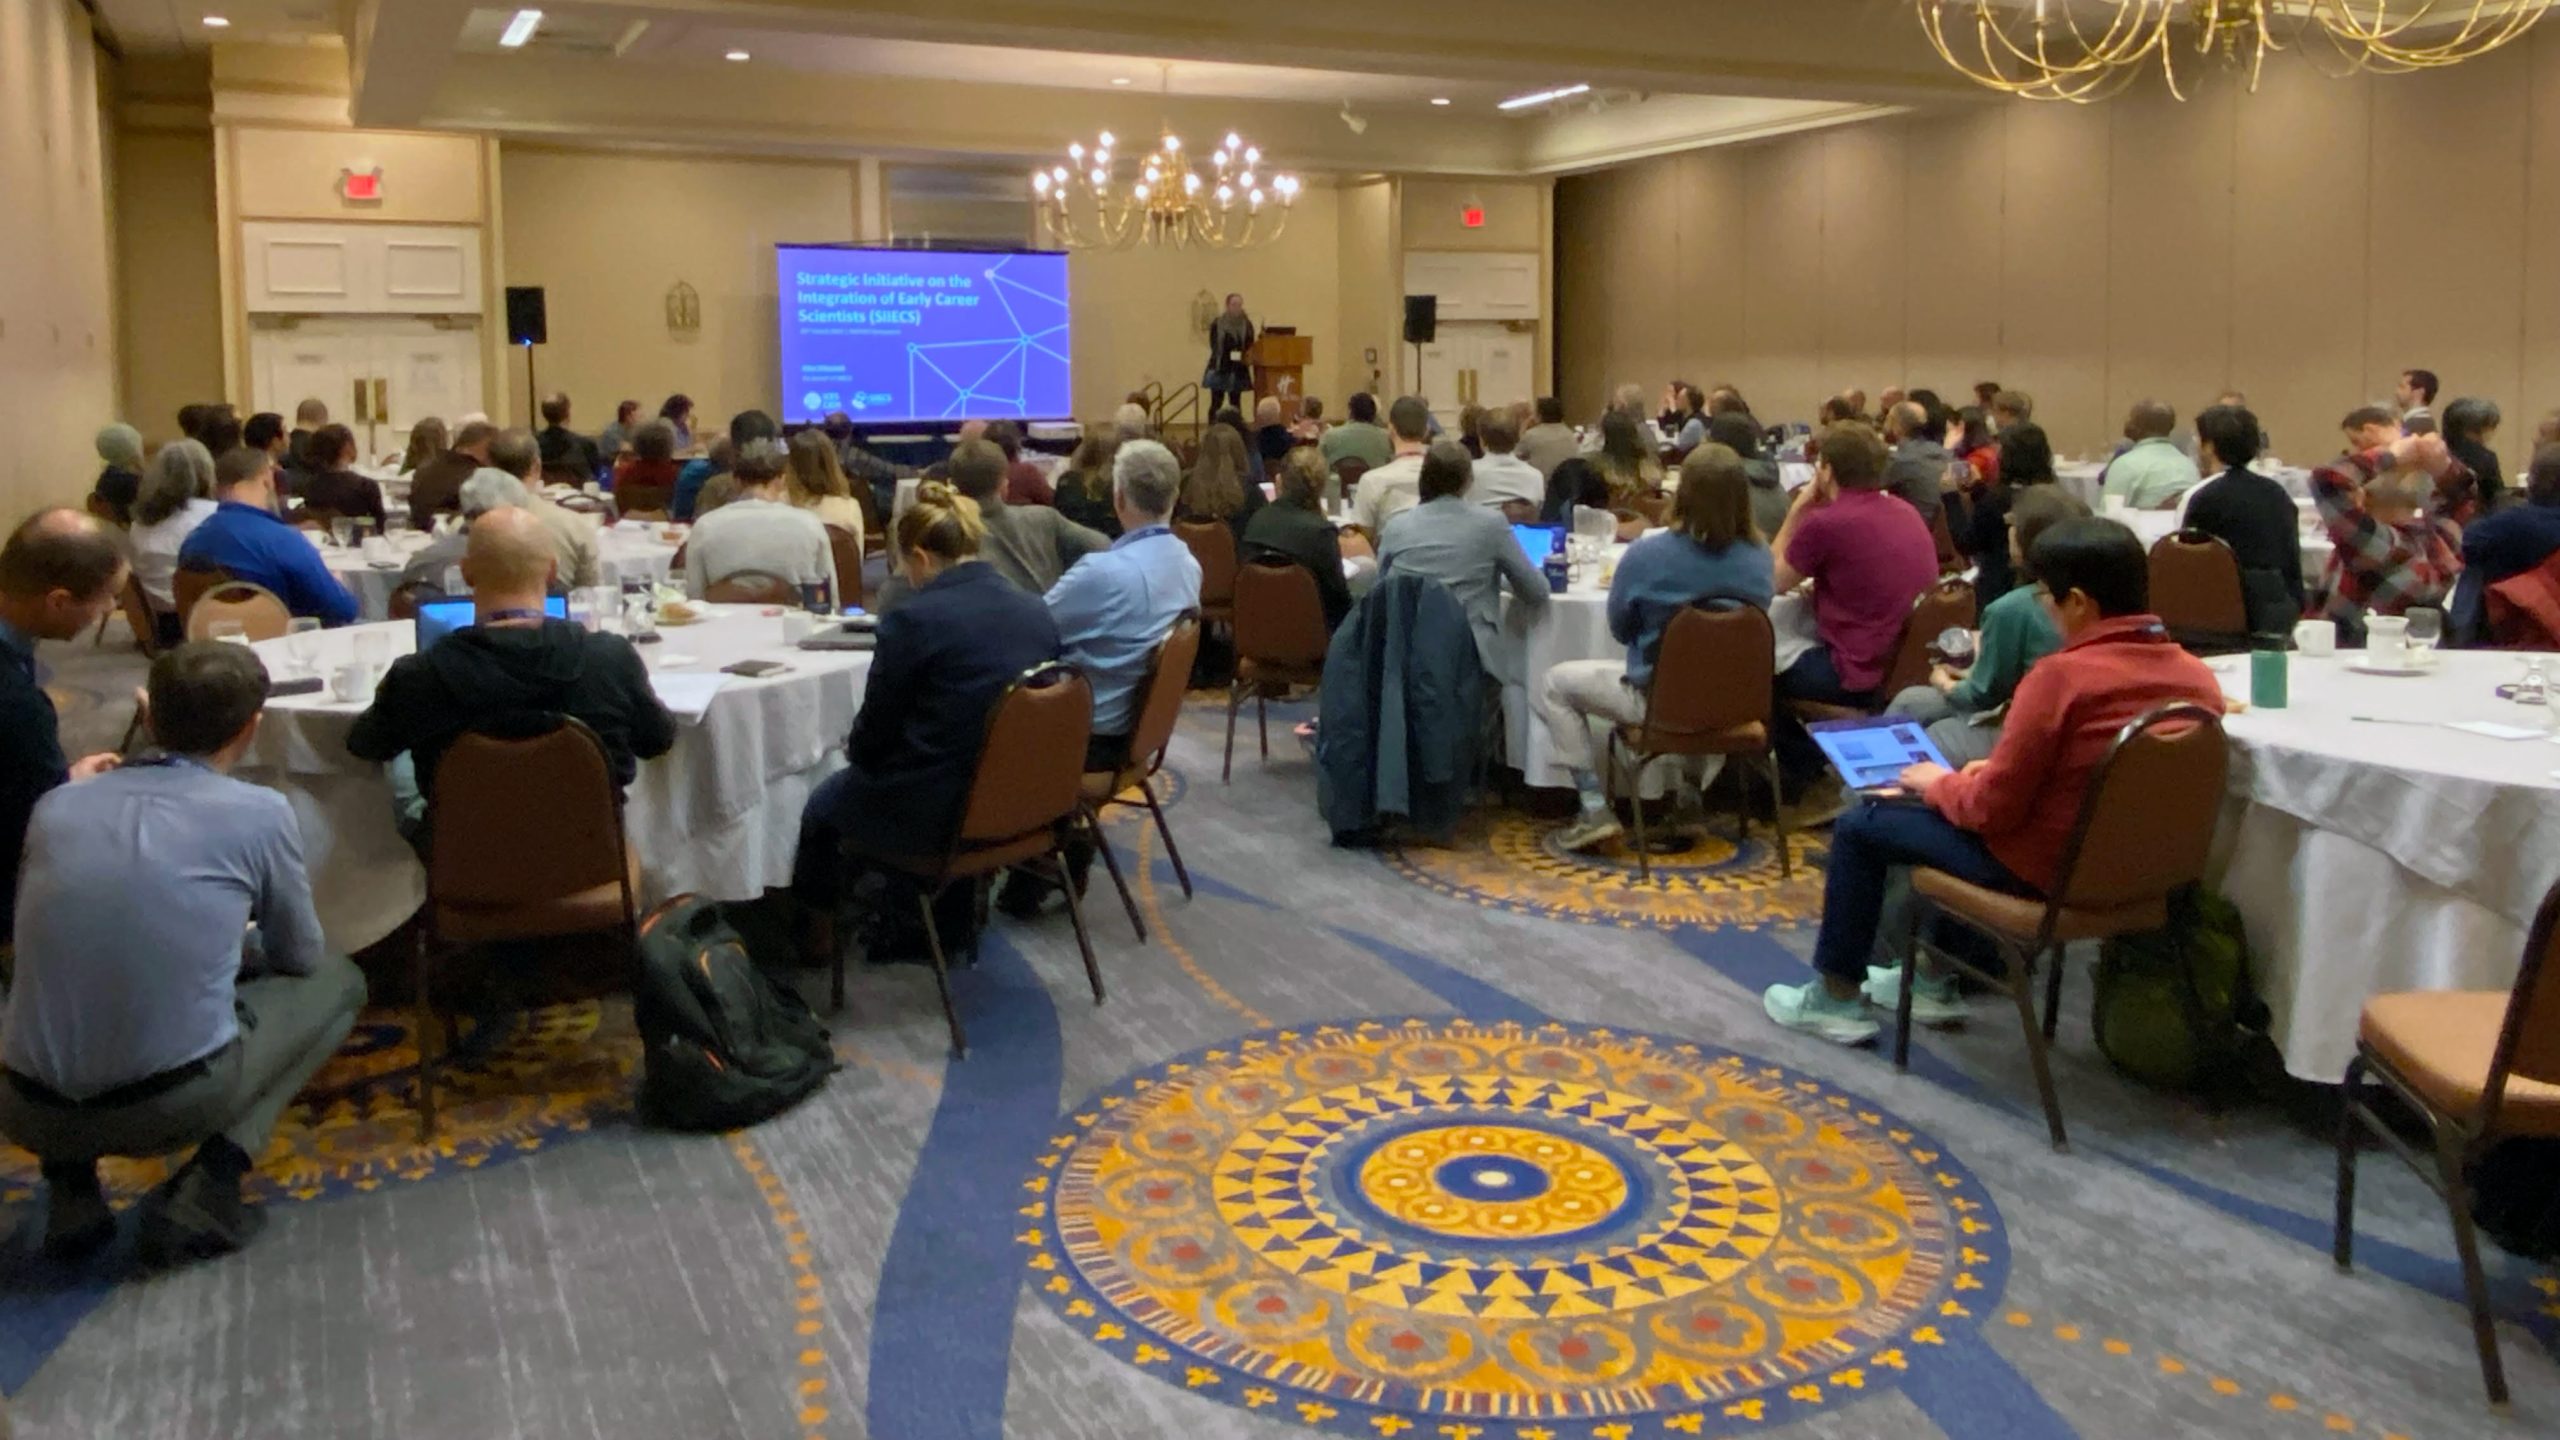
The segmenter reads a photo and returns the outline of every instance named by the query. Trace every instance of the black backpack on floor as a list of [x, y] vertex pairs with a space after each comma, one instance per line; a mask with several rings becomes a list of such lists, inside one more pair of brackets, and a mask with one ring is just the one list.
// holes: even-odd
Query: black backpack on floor
[[757, 967], [739, 933], [713, 901], [682, 894], [657, 907], [640, 925], [634, 1017], [646, 1051], [638, 1106], [644, 1121], [673, 1129], [715, 1131], [746, 1127], [784, 1111], [814, 1091], [838, 1068], [827, 1033], [798, 994]]

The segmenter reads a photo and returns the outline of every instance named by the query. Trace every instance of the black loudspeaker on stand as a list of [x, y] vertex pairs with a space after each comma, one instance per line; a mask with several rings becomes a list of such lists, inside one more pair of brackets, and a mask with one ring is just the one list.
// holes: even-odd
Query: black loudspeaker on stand
[[525, 347], [528, 388], [527, 424], [529, 428], [537, 425], [539, 415], [534, 368], [533, 346], [547, 343], [547, 310], [544, 288], [537, 286], [510, 286], [505, 288], [505, 307], [509, 344]]
[[1432, 343], [1436, 337], [1437, 295], [1405, 295], [1404, 301], [1403, 339], [1416, 348], [1412, 392], [1419, 396], [1428, 394], [1422, 378], [1422, 346]]

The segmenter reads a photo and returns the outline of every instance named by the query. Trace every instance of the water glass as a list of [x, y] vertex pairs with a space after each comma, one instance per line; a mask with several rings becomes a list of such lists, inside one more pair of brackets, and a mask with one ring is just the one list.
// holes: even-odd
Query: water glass
[[315, 617], [296, 616], [289, 620], [286, 635], [286, 648], [296, 674], [312, 674], [320, 639], [321, 621]]
[[356, 539], [356, 523], [352, 519], [341, 517], [330, 521], [330, 532], [337, 546], [343, 549], [353, 547]]
[[581, 588], [572, 590], [567, 597], [566, 610], [568, 619], [590, 633], [597, 631], [599, 621], [592, 590]]
[[2442, 611], [2432, 608], [2420, 608], [2407, 611], [2405, 641], [2411, 663], [2426, 665], [2441, 637], [2443, 620]]

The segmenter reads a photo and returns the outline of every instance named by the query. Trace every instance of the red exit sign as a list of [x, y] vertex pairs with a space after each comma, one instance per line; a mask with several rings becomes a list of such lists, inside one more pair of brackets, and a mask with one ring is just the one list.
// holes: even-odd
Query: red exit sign
[[1466, 228], [1481, 228], [1485, 222], [1485, 210], [1480, 206], [1466, 206], [1461, 210], [1461, 224]]

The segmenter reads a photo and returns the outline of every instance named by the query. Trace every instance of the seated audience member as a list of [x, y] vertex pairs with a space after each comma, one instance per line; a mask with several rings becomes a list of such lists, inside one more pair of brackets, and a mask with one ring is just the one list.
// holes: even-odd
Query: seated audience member
[[1530, 561], [1502, 516], [1464, 499], [1472, 465], [1462, 449], [1449, 441], [1433, 445], [1419, 463], [1419, 503], [1389, 520], [1378, 544], [1379, 575], [1416, 574], [1448, 587], [1467, 613], [1485, 671], [1506, 683], [1520, 678], [1516, 649], [1503, 644], [1501, 591], [1507, 584], [1517, 607], [1533, 614], [1547, 604], [1550, 595], [1539, 566]]
[[602, 467], [597, 442], [570, 429], [571, 401], [565, 393], [554, 392], [541, 402], [539, 411], [544, 425], [535, 435], [541, 464], [546, 467], [556, 466], [575, 471], [583, 484], [594, 479]]
[[2504, 498], [2506, 489], [2500, 460], [2491, 443], [2502, 421], [2502, 412], [2494, 401], [2476, 397], [2462, 397], [2452, 402], [2443, 409], [2440, 431], [2453, 458], [2471, 470], [2475, 485], [2478, 513], [2485, 514], [2495, 509]]
[[1608, 485], [1615, 508], [1631, 508], [1635, 500], [1659, 495], [1665, 475], [1660, 461], [1646, 440], [1636, 420], [1616, 410], [1604, 416], [1600, 426], [1601, 444], [1590, 460]]
[[1884, 440], [1891, 449], [1886, 474], [1886, 489], [1909, 503], [1925, 522], [1934, 525], [1944, 512], [1943, 494], [1951, 458], [1943, 443], [1944, 419], [1933, 416], [1925, 406], [1906, 399], [1894, 404], [1884, 413]]
[[641, 423], [639, 401], [632, 399], [619, 401], [613, 422], [602, 428], [595, 440], [596, 450], [603, 460], [609, 463], [629, 446], [633, 434]]
[[667, 421], [677, 436], [677, 449], [680, 454], [690, 451], [695, 443], [692, 425], [696, 404], [689, 396], [679, 393], [668, 396], [662, 404], [657, 418]]
[[792, 504], [817, 516], [824, 524], [850, 532], [858, 551], [866, 533], [866, 515], [841, 464], [836, 444], [821, 430], [809, 428], [792, 435], [787, 447], [786, 492]]
[[2018, 497], [2034, 488], [2056, 485], [2051, 448], [2044, 430], [2031, 423], [2022, 423], [2005, 432], [1998, 448], [1996, 482], [1974, 497], [1967, 514], [1965, 550], [1976, 562], [1975, 590], [1978, 604], [1987, 606], [2009, 590], [2013, 584], [2008, 540], [2009, 512]]
[[1986, 427], [1990, 436], [1989, 443], [1975, 447], [1964, 457], [1975, 472], [1977, 485], [1989, 485], [1998, 479], [1998, 457], [2001, 444], [2010, 430], [2031, 420], [2033, 412], [2032, 398], [2023, 392], [2002, 389], [1985, 404]]
[[[2218, 714], [2225, 708], [2220, 684], [2203, 662], [2181, 650], [2149, 609], [2147, 553], [2129, 529], [2111, 520], [2075, 517], [2044, 529], [2030, 558], [2045, 587], [2064, 643], [2029, 670], [2020, 683], [1997, 745], [1988, 759], [1954, 771], [1929, 763], [1906, 768], [1900, 784], [1921, 805], [1867, 800], [1842, 817], [1833, 830], [1813, 983], [1769, 987], [1763, 1008], [1779, 1024], [1843, 1044], [1862, 1044], [1879, 1031], [1864, 1001], [1893, 1006], [1901, 985], [1899, 967], [1871, 969], [1890, 870], [1925, 865], [1986, 888], [2035, 897], [2051, 889], [2096, 767], [2126, 724], [2162, 704], [2190, 701]], [[1937, 1026], [1961, 1021], [1966, 1011], [1952, 976], [1921, 976], [1915, 989], [1914, 1018]]]
[[1732, 450], [1740, 460], [1750, 489], [1749, 498], [1754, 528], [1764, 543], [1775, 536], [1790, 510], [1791, 498], [1784, 486], [1782, 472], [1777, 462], [1763, 453], [1759, 428], [1746, 411], [1729, 410], [1713, 414], [1708, 425], [1709, 441]]
[[1182, 615], [1199, 607], [1201, 571], [1189, 548], [1167, 526], [1184, 479], [1173, 454], [1158, 442], [1142, 440], [1122, 444], [1114, 459], [1114, 503], [1124, 532], [1109, 548], [1089, 555], [1068, 569], [1044, 596], [1070, 662], [1087, 676], [1094, 688], [1094, 728], [1086, 769], [1106, 770], [1129, 761], [1129, 738], [1154, 652]]
[[1240, 409], [1230, 406], [1217, 412], [1212, 421], [1212, 428], [1222, 427], [1231, 430], [1240, 443], [1244, 462], [1241, 482], [1250, 490], [1265, 482], [1264, 465], [1252, 431]]
[[1520, 459], [1536, 468], [1543, 478], [1552, 478], [1557, 466], [1579, 454], [1581, 449], [1580, 438], [1571, 426], [1564, 423], [1564, 408], [1559, 396], [1539, 396], [1534, 403], [1535, 423], [1523, 431], [1515, 452]]
[[1024, 435], [1020, 425], [1011, 419], [998, 419], [984, 426], [983, 437], [998, 447], [1005, 457], [1007, 472], [1004, 494], [1008, 504], [1052, 506], [1055, 500], [1053, 487], [1044, 470], [1023, 456]]
[[461, 424], [452, 436], [452, 448], [418, 465], [412, 473], [409, 502], [413, 523], [421, 530], [431, 529], [437, 515], [455, 512], [462, 484], [476, 471], [490, 465], [489, 442], [498, 434], [497, 428], [484, 421]]
[[[818, 784], [803, 814], [792, 889], [808, 921], [803, 935], [814, 960], [834, 958], [834, 920], [851, 874], [842, 853], [846, 839], [859, 833], [868, 849], [931, 858], [945, 852], [967, 804], [989, 712], [1019, 675], [1063, 654], [1059, 631], [1044, 601], [980, 561], [983, 532], [976, 503], [939, 481], [927, 481], [892, 527], [892, 553], [911, 594], [903, 606], [881, 617], [869, 684], [845, 746], [848, 768]], [[972, 886], [952, 886], [936, 910], [936, 926], [947, 951], [965, 949], [977, 928]], [[953, 464], [993, 496], [1002, 491], [1005, 466], [998, 447], [973, 439], [956, 450]], [[882, 920], [895, 925], [907, 917], [883, 905]]]
[[1228, 524], [1239, 535], [1265, 497], [1249, 474], [1250, 461], [1243, 436], [1225, 424], [1213, 424], [1203, 434], [1197, 458], [1181, 489], [1175, 516], [1184, 521], [1218, 521]]
[[[1731, 600], [1766, 610], [1772, 599], [1772, 558], [1751, 523], [1750, 486], [1739, 455], [1711, 441], [1692, 450], [1683, 460], [1667, 528], [1644, 535], [1624, 554], [1610, 587], [1607, 615], [1612, 637], [1627, 648], [1623, 660], [1566, 661], [1550, 668], [1536, 703], [1553, 741], [1557, 760], [1572, 772], [1581, 810], [1557, 841], [1566, 850], [1589, 851], [1620, 835], [1621, 824], [1609, 808], [1599, 767], [1607, 760], [1607, 727], [1644, 720], [1647, 690], [1666, 628], [1681, 611], [1702, 601]], [[1675, 828], [1703, 823], [1702, 787], [1715, 774], [1707, 757], [1685, 757], [1661, 762], [1675, 772]]]
[[305, 445], [306, 471], [298, 489], [304, 507], [333, 513], [337, 517], [367, 521], [380, 531], [386, 515], [379, 483], [352, 470], [359, 454], [356, 439], [348, 427], [332, 424], [315, 431]]
[[780, 441], [780, 427], [767, 413], [750, 409], [734, 415], [728, 427], [727, 446], [715, 444], [704, 457], [688, 462], [680, 472], [673, 500], [673, 518], [689, 522], [729, 501], [736, 495], [736, 483], [729, 478], [737, 457], [750, 442], [760, 440]]
[[282, 466], [290, 448], [290, 437], [284, 417], [274, 412], [256, 412], [243, 423], [242, 444], [267, 451]]
[[187, 536], [215, 511], [215, 462], [199, 441], [177, 440], [163, 447], [153, 460], [136, 500], [130, 542], [134, 575], [162, 625], [160, 639], [174, 644], [177, 636], [173, 583], [179, 553]]
[[185, 537], [178, 552], [178, 568], [209, 567], [274, 593], [292, 615], [316, 617], [333, 626], [353, 623], [358, 617], [357, 601], [330, 571], [313, 545], [273, 513], [275, 474], [271, 460], [261, 451], [236, 446], [216, 457], [217, 508]]
[[[949, 460], [949, 487], [970, 505], [971, 557], [974, 564], [1035, 597], [1043, 596], [1079, 559], [1110, 547], [1110, 539], [1069, 519], [1059, 508], [1043, 505], [1010, 505], [1004, 498], [1008, 467], [999, 448], [985, 438], [960, 441]], [[916, 589], [905, 576], [893, 575], [884, 586], [877, 607], [884, 614], [900, 610], [913, 599]]]
[[[244, 444], [244, 429], [242, 421], [228, 404], [218, 404], [210, 407], [202, 422], [200, 439], [218, 459], [225, 453]], [[287, 472], [279, 465], [279, 476]]]
[[100, 428], [94, 446], [103, 465], [90, 494], [110, 512], [115, 524], [128, 527], [133, 524], [132, 511], [141, 487], [144, 464], [140, 432], [130, 424], [116, 423]]
[[2545, 565], [2560, 551], [2560, 444], [2544, 444], [2536, 449], [2528, 469], [2522, 503], [2510, 503], [2466, 526], [2461, 537], [2462, 570], [2448, 614], [2449, 627], [2460, 643], [2475, 643], [2486, 637], [2486, 588]]
[[2435, 427], [2432, 407], [2439, 389], [2439, 379], [2432, 370], [2415, 369], [2402, 372], [2395, 386], [2394, 396], [2398, 406], [2397, 422], [2404, 434], [2430, 433]]
[[[469, 548], [469, 527], [488, 512], [503, 508], [530, 510], [532, 497], [521, 480], [493, 467], [477, 472], [463, 487], [460, 502], [463, 527], [451, 534], [438, 536], [411, 558], [396, 580], [398, 586], [421, 584], [448, 596], [464, 593], [469, 586], [451, 583]], [[565, 591], [566, 585], [555, 575], [555, 584]]]
[[[47, 509], [30, 516], [0, 546], [0, 875], [15, 877], [30, 814], [43, 796], [68, 781], [89, 779], [118, 764], [112, 752], [93, 755], [71, 764], [61, 752], [53, 700], [37, 680], [36, 644], [42, 640], [71, 640], [88, 633], [115, 604], [128, 569], [114, 530], [95, 518], [69, 509]], [[0, 937], [7, 937], [16, 893], [10, 885], [0, 883]]]
[[593, 587], [600, 583], [600, 565], [595, 521], [568, 510], [540, 494], [538, 441], [526, 431], [510, 428], [490, 440], [492, 468], [520, 482], [525, 495], [523, 507], [540, 521], [553, 540], [558, 561], [558, 583], [571, 590]]
[[1486, 412], [1479, 422], [1479, 437], [1486, 453], [1472, 465], [1472, 478], [1466, 496], [1470, 503], [1495, 510], [1512, 523], [1534, 523], [1543, 502], [1547, 478], [1516, 454], [1519, 435], [1517, 417], [1509, 407], [1498, 407]]
[[1699, 445], [1707, 443], [1707, 429], [1708, 413], [1705, 393], [1695, 386], [1682, 382], [1675, 386], [1676, 407], [1661, 427], [1671, 435], [1671, 448], [1684, 456]]
[[1300, 444], [1318, 444], [1329, 427], [1324, 419], [1324, 407], [1321, 399], [1308, 395], [1300, 401], [1297, 418], [1289, 425], [1288, 430], [1293, 442]]
[[1277, 499], [1255, 512], [1242, 533], [1242, 557], [1246, 562], [1267, 558], [1285, 559], [1306, 568], [1314, 579], [1329, 633], [1338, 627], [1351, 608], [1352, 599], [1343, 569], [1337, 532], [1322, 510], [1322, 496], [1330, 474], [1319, 453], [1307, 446], [1291, 450], [1280, 464]]
[[1605, 420], [1611, 414], [1621, 415], [1636, 427], [1639, 450], [1658, 451], [1660, 432], [1654, 420], [1646, 415], [1642, 387], [1633, 383], [1620, 384], [1613, 392], [1600, 419], [1587, 429], [1582, 439], [1579, 454], [1595, 460], [1605, 443]]
[[665, 420], [651, 420], [639, 426], [630, 436], [630, 453], [618, 462], [612, 483], [618, 505], [625, 515], [639, 511], [670, 511], [681, 468], [675, 459], [676, 431]]
[[1420, 398], [1400, 396], [1390, 409], [1390, 422], [1394, 437], [1392, 460], [1375, 464], [1360, 478], [1352, 506], [1352, 522], [1373, 538], [1381, 536], [1388, 521], [1419, 503], [1419, 479], [1431, 424], [1429, 408]]
[[[297, 404], [293, 429], [289, 432], [287, 453], [279, 463], [280, 470], [308, 472], [314, 468], [309, 452], [309, 442], [319, 429], [330, 423], [329, 411], [324, 401], [314, 397], [305, 399]], [[208, 443], [218, 459], [223, 450]]]
[[1116, 424], [1110, 429], [1087, 432], [1077, 447], [1055, 485], [1055, 508], [1064, 518], [1110, 539], [1118, 534], [1118, 522], [1113, 505], [1113, 461], [1119, 446], [1129, 439], [1144, 438], [1142, 420], [1140, 434], [1128, 435]]
[[[1955, 411], [1952, 417], [1950, 452], [1957, 459], [1966, 461], [1970, 467], [1973, 453], [1991, 444], [1992, 440], [1987, 413], [1979, 406], [1968, 406]], [[1982, 476], [1977, 467], [1975, 473], [1977, 484]]]
[[1927, 683], [1903, 690], [1888, 706], [1889, 712], [1922, 720], [1942, 754], [1957, 768], [1988, 756], [1999, 735], [1996, 714], [2008, 704], [2019, 682], [2033, 664], [2059, 647], [2062, 638], [2045, 606], [2032, 565], [2034, 542], [2055, 523], [2088, 516], [2087, 506], [2057, 486], [2038, 486], [2020, 494], [2010, 512], [2007, 542], [2016, 585], [1979, 613], [1975, 653], [1970, 664], [1962, 669], [1936, 664]]
[[444, 453], [449, 447], [448, 431], [443, 419], [430, 416], [421, 419], [411, 428], [398, 469], [400, 476], [412, 476], [422, 467]]
[[2196, 417], [2199, 459], [2220, 473], [2193, 491], [2186, 504], [2182, 525], [2216, 536], [2231, 548], [2240, 567], [2251, 631], [2257, 634], [2288, 635], [2305, 610], [2306, 601], [2298, 507], [2281, 483], [2248, 468], [2258, 455], [2262, 430], [2255, 414], [2240, 406], [2216, 405]]
[[559, 566], [552, 536], [534, 513], [514, 506], [497, 506], [474, 519], [460, 566], [472, 592], [474, 621], [422, 653], [401, 657], [386, 672], [370, 705], [347, 734], [347, 750], [358, 758], [383, 764], [405, 754], [414, 760], [417, 795], [403, 797], [402, 827], [415, 841], [432, 817], [427, 805], [440, 761], [455, 740], [472, 729], [521, 727], [530, 716], [566, 715], [587, 724], [601, 739], [617, 787], [628, 788], [641, 760], [663, 755], [676, 740], [675, 722], [654, 694], [644, 662], [628, 639], [546, 615], [544, 603]]
[[1399, 454], [1387, 431], [1377, 424], [1377, 401], [1365, 391], [1352, 394], [1348, 402], [1348, 420], [1326, 432], [1319, 443], [1322, 455], [1329, 467], [1344, 459], [1358, 459], [1371, 468], [1383, 467]]
[[[1779, 698], [1863, 707], [1873, 704], [1916, 598], [1937, 579], [1936, 548], [1928, 530], [1911, 508], [1883, 490], [1886, 451], [1872, 429], [1838, 422], [1817, 437], [1816, 476], [1796, 492], [1790, 511], [1773, 544], [1775, 591], [1783, 595], [1810, 580], [1817, 642], [1776, 677]], [[1782, 704], [1774, 736], [1785, 778], [1797, 794], [1814, 785], [1818, 794], [1802, 806], [1804, 825], [1818, 824], [1841, 800], [1836, 781], [1808, 733]]]
[[824, 526], [815, 515], [789, 504], [781, 482], [786, 460], [781, 442], [768, 438], [751, 441], [742, 447], [732, 470], [738, 485], [738, 498], [701, 517], [693, 527], [686, 544], [685, 590], [689, 596], [702, 599], [710, 585], [737, 573], [755, 571], [775, 575], [799, 588], [823, 584], [830, 599], [830, 612], [845, 593], [834, 565], [832, 547]]
[[2313, 498], [2333, 548], [2316, 608], [2338, 624], [2341, 645], [2361, 646], [2368, 615], [2400, 616], [2412, 607], [2445, 605], [2459, 572], [2460, 523], [2471, 503], [2472, 472], [2451, 457], [2441, 436], [2430, 434], [2389, 437], [2388, 422], [2356, 424], [2358, 417], [2383, 413], [2370, 409], [2350, 416], [2347, 428], [2357, 448], [2312, 471]]
[[858, 500], [866, 491], [874, 497], [874, 508], [865, 514], [874, 520], [889, 508], [890, 500], [877, 498], [884, 490], [893, 495], [901, 473], [895, 465], [872, 452], [860, 443], [858, 433], [851, 417], [839, 411], [829, 413], [823, 424], [823, 431], [835, 445], [839, 464], [851, 486], [862, 487], [854, 491]]
[[2199, 466], [2175, 444], [2176, 412], [2170, 405], [2154, 400], [2142, 400], [2132, 407], [2122, 432], [2130, 444], [2107, 464], [2103, 477], [2103, 495], [2123, 500], [2129, 508], [2137, 510], [2175, 510], [2183, 497], [2201, 483]]
[[1563, 461], [1549, 478], [1539, 517], [1541, 524], [1564, 525], [1572, 523], [1574, 507], [1608, 510], [1612, 508], [1608, 484], [1590, 458], [1577, 455]]
[[1283, 423], [1283, 406], [1277, 397], [1264, 397], [1258, 401], [1254, 415], [1255, 426], [1252, 438], [1254, 451], [1267, 472], [1275, 471], [1279, 463], [1298, 442], [1290, 427]]
[[17, 919], [15, 977], [0, 1035], [0, 1132], [38, 1155], [49, 1192], [45, 1249], [65, 1258], [99, 1248], [115, 1230], [95, 1163], [104, 1156], [153, 1157], [193, 1145], [193, 1156], [140, 1204], [142, 1260], [154, 1266], [230, 1253], [256, 1235], [264, 1216], [246, 1205], [242, 1184], [286, 1106], [345, 1039], [367, 994], [364, 977], [348, 959], [325, 953], [292, 806], [282, 793], [229, 777], [256, 734], [269, 680], [257, 656], [245, 647], [209, 642], [183, 645], [157, 658], [149, 671], [147, 716], [159, 753], [49, 795], [35, 809]]
[[1153, 427], [1147, 407], [1139, 397], [1134, 396], [1115, 411], [1112, 429], [1118, 441], [1153, 438]]

